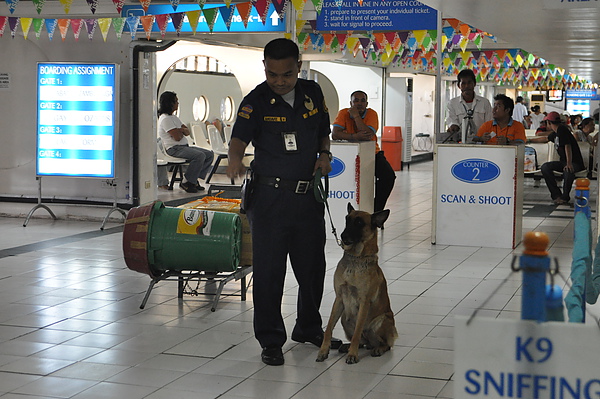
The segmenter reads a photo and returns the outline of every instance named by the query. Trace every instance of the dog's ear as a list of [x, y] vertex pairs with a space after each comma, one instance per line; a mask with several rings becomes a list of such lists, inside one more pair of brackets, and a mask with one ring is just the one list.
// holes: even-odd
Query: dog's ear
[[389, 217], [390, 211], [391, 210], [386, 210], [388, 209], [376, 212], [371, 215], [371, 223], [377, 227], [381, 228]]
[[355, 210], [354, 209], [351, 203], [349, 202], [347, 207], [348, 215], [351, 211]]

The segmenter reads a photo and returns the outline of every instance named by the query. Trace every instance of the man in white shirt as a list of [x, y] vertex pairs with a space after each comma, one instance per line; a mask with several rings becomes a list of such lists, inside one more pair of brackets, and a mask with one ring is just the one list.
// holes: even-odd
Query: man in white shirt
[[528, 111], [526, 107], [523, 103], [523, 97], [519, 95], [516, 99], [516, 103], [514, 108], [512, 118], [513, 116], [513, 120], [518, 121], [516, 122], [524, 123], [525, 117], [528, 115]]
[[453, 133], [461, 132], [461, 127], [463, 123], [472, 123], [469, 136], [466, 141], [470, 143], [482, 124], [487, 121], [493, 119], [491, 103], [485, 98], [475, 94], [476, 79], [473, 71], [469, 69], [464, 69], [457, 75], [458, 86], [461, 91], [461, 96], [451, 99], [448, 106], [448, 116], [446, 120], [448, 128], [448, 132]]

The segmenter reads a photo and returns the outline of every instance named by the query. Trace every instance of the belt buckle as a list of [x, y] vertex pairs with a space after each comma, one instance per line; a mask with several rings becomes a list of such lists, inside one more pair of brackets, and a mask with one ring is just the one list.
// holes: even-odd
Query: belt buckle
[[296, 194], [306, 194], [308, 190], [310, 181], [303, 181], [301, 180], [297, 182], [297, 185], [295, 191]]

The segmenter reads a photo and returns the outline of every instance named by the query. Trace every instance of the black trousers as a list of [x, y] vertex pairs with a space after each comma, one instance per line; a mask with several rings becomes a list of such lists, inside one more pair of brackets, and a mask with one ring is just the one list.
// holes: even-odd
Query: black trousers
[[304, 337], [312, 337], [322, 332], [322, 318], [319, 310], [323, 293], [326, 264], [324, 250], [326, 239], [324, 213], [324, 205], [317, 202], [311, 190], [306, 194], [296, 194], [290, 190], [278, 189], [263, 185], [255, 185], [252, 197], [252, 204], [247, 213], [251, 225], [253, 256], [253, 283], [254, 325], [255, 337], [263, 348], [272, 345], [282, 346], [286, 341], [287, 335], [281, 310], [288, 256], [299, 287], [296, 307], [297, 315], [292, 334]]
[[[574, 181], [576, 177], [575, 173], [585, 169], [584, 165], [573, 164], [574, 169], [574, 173], [564, 171], [565, 163], [558, 161], [545, 162], [541, 167], [541, 172], [543, 176], [550, 193], [553, 200], [560, 198], [568, 202], [570, 199], [570, 192]], [[553, 172], [555, 171], [563, 173], [563, 186], [562, 193], [556, 182], [556, 177]]]
[[374, 211], [376, 212], [384, 209], [387, 201], [393, 189], [396, 177], [395, 172], [385, 157], [384, 152], [382, 150], [376, 154], [375, 161], [375, 190]]

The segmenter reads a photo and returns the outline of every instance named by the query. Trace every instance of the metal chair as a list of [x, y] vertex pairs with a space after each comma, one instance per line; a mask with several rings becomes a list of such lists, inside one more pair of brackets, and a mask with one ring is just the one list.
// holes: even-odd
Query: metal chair
[[[212, 177], [216, 171], [221, 161], [228, 158], [228, 148], [223, 139], [220, 133], [216, 127], [212, 125], [207, 125], [208, 136], [210, 143], [211, 148], [214, 153], [217, 157], [215, 162], [206, 180], [206, 184], [209, 184]], [[231, 179], [231, 184], [234, 185], [234, 179]]]
[[188, 164], [187, 160], [183, 158], [174, 157], [167, 154], [163, 144], [162, 140], [159, 136], [157, 139], [157, 164], [159, 159], [168, 166], [172, 172], [172, 176], [169, 185], [168, 190], [173, 190], [174, 183], [177, 181], [183, 181], [183, 166]]
[[[589, 157], [590, 147], [588, 143], [581, 142], [577, 144], [579, 145], [582, 156], [584, 163], [585, 169], [575, 173], [575, 178], [582, 178], [586, 177], [591, 178], [591, 170], [589, 163]], [[559, 159], [557, 151], [554, 149], [554, 145], [553, 141], [548, 143], [549, 147], [549, 161], [555, 161]], [[562, 178], [563, 174], [564, 173], [560, 172], [554, 171], [554, 175], [558, 177]]]
[[232, 127], [230, 126], [225, 126], [223, 129], [224, 134], [225, 142], [227, 145], [230, 143], [232, 135]]

